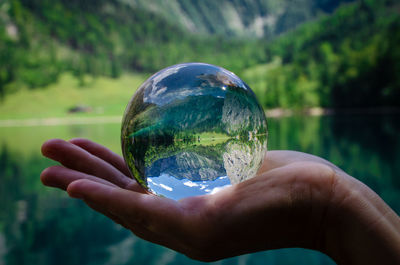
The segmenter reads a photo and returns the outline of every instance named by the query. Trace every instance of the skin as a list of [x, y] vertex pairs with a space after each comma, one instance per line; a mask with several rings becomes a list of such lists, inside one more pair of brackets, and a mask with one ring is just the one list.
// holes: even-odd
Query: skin
[[42, 147], [43, 155], [61, 163], [61, 165], [49, 167], [42, 172], [41, 179], [44, 185], [66, 190], [71, 197], [80, 199], [95, 210], [105, 215], [143, 239], [165, 246], [200, 261], [212, 261], [257, 251], [281, 248], [296, 247], [318, 250], [328, 255], [339, 264], [400, 264], [400, 218], [381, 198], [365, 185], [322, 158], [294, 151], [268, 151], [265, 159], [256, 177], [232, 186], [212, 195], [191, 197], [176, 201], [149, 194], [132, 179], [123, 159], [103, 146], [85, 139], [75, 139], [68, 141], [53, 139], [44, 143]]

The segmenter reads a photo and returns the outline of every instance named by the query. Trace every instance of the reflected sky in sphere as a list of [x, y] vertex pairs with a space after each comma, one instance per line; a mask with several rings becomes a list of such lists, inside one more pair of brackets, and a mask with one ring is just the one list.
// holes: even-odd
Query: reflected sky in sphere
[[220, 67], [201, 63], [188, 63], [171, 66], [158, 72], [145, 81], [132, 97], [125, 111], [122, 123], [121, 135], [123, 156], [133, 176], [145, 188], [155, 194], [177, 200], [187, 197], [214, 193], [228, 186], [255, 176], [265, 154], [267, 145], [267, 125], [264, 113], [250, 88], [234, 74]]

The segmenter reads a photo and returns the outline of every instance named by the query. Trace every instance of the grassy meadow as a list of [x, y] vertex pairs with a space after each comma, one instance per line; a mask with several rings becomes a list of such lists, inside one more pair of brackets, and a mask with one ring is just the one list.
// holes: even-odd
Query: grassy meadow
[[[60, 76], [59, 80], [55, 83], [39, 89], [23, 88], [11, 93], [1, 100], [0, 109], [0, 125], [2, 120], [15, 119], [49, 118], [76, 117], [113, 116], [122, 116], [124, 110], [129, 100], [136, 90], [147, 77], [145, 74], [125, 74], [116, 79], [108, 77], [95, 77], [85, 76], [84, 84], [72, 75], [68, 73], [65, 73]], [[84, 106], [88, 111], [70, 114], [68, 110], [78, 106]]]

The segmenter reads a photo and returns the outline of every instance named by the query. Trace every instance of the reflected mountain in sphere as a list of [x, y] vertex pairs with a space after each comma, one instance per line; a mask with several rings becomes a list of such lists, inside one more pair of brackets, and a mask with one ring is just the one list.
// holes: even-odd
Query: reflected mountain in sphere
[[143, 187], [156, 194], [177, 200], [185, 197], [215, 193], [225, 187], [255, 176], [266, 152], [267, 140], [267, 125], [264, 113], [250, 88], [234, 74], [220, 67], [201, 63], [187, 63], [172, 66], [159, 71], [144, 82], [131, 99], [124, 113], [121, 134], [123, 155], [132, 174]]

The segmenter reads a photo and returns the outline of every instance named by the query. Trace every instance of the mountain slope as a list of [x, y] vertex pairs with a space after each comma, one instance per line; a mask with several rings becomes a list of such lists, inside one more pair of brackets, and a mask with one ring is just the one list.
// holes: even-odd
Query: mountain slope
[[[237, 71], [260, 62], [265, 58], [263, 44], [256, 41], [247, 42], [243, 40], [226, 40], [220, 37], [203, 38], [194, 36], [175, 25], [171, 24], [155, 14], [139, 8], [134, 8], [115, 0], [88, 1], [68, 0], [6, 0], [0, 3], [0, 96], [21, 86], [27, 86], [31, 88], [40, 87], [55, 82], [61, 72], [70, 71], [83, 80], [84, 74], [118, 77], [122, 71], [153, 72], [170, 65], [190, 61], [201, 61], [220, 65], [233, 71]], [[5, 87], [14, 82], [15, 87]], [[237, 56], [239, 49], [242, 56]]]
[[189, 31], [202, 34], [219, 34], [225, 36], [260, 37], [270, 38], [295, 27], [302, 23], [318, 17], [322, 13], [332, 13], [342, 2], [349, 2], [353, 0], [241, 0], [204, 0], [200, 1], [194, 0], [172, 0], [168, 1], [160, 0], [119, 0], [125, 3], [153, 12], [160, 15], [169, 21], [184, 28]]

